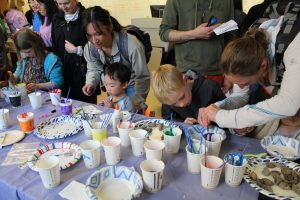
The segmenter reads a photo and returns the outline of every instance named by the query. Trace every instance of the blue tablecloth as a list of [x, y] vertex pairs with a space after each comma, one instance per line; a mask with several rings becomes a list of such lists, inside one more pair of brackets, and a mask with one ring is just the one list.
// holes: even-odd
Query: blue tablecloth
[[[140, 199], [158, 200], [167, 199], [177, 200], [182, 199], [191, 200], [195, 199], [216, 200], [226, 199], [234, 200], [241, 199], [246, 200], [257, 199], [258, 193], [245, 182], [238, 187], [234, 188], [226, 185], [224, 179], [224, 171], [218, 187], [214, 190], [206, 190], [201, 185], [200, 174], [196, 175], [189, 173], [187, 169], [186, 152], [184, 148], [186, 145], [186, 140], [182, 136], [181, 147], [179, 153], [174, 155], [165, 153], [163, 160], [166, 166], [164, 171], [163, 186], [161, 191], [155, 194], [149, 194], [144, 189]], [[0, 166], [0, 200], [6, 200], [20, 199], [29, 200], [57, 200], [62, 199], [58, 193], [70, 183], [75, 180], [84, 184], [89, 176], [99, 168], [90, 170], [85, 167], [82, 158], [77, 164], [65, 170], [61, 170], [61, 184], [56, 188], [49, 190], [44, 188], [38, 173], [27, 167], [24, 169], [19, 169], [17, 165]], [[43, 107], [37, 110], [32, 110], [31, 106], [28, 100], [22, 102], [23, 106], [17, 108], [13, 108], [5, 103], [3, 99], [0, 99], [0, 105], [10, 109], [11, 124], [8, 130], [20, 129], [16, 117], [20, 112], [29, 111], [34, 112], [35, 116], [35, 125], [37, 125], [46, 119], [43, 116], [51, 115], [51, 110], [56, 109], [56, 113], [52, 113], [51, 117], [59, 116], [60, 112], [59, 108], [52, 105], [51, 102], [45, 102], [50, 97], [44, 93], [44, 102]], [[260, 145], [258, 140], [244, 137], [239, 137], [232, 135], [227, 135], [227, 139], [223, 142], [221, 150], [221, 156], [226, 153], [240, 151], [249, 140], [250, 144], [247, 149], [246, 153], [260, 153], [264, 152]], [[78, 134], [64, 139], [56, 140], [47, 140], [39, 138], [32, 134], [27, 135], [21, 142], [23, 143], [34, 142], [41, 142], [41, 144], [46, 144], [61, 141], [66, 141], [78, 144], [90, 138], [82, 132]], [[146, 157], [137, 158], [132, 155], [131, 147], [121, 147], [121, 162], [117, 165], [132, 166], [141, 174], [139, 166], [141, 161]], [[0, 163], [3, 162], [12, 146], [7, 146], [0, 150]], [[102, 149], [101, 154], [101, 163], [100, 168], [106, 166], [104, 153]], [[112, 110], [100, 106], [96, 106], [101, 110], [105, 112], [111, 112]], [[78, 101], [74, 101], [73, 106], [86, 105], [86, 104]], [[135, 122], [146, 118], [144, 116], [138, 115], [135, 120]]]

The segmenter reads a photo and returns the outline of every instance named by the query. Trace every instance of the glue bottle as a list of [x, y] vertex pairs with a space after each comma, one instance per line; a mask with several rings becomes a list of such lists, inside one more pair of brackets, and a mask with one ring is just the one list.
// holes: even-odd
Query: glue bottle
[[118, 104], [116, 104], [114, 112], [112, 116], [112, 122], [113, 134], [117, 134], [118, 133], [118, 129], [117, 127], [121, 120], [121, 112], [119, 108]]

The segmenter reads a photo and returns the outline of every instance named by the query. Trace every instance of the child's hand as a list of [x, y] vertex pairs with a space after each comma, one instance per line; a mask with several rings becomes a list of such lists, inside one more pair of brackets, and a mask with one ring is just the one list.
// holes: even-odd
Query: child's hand
[[197, 123], [197, 120], [194, 118], [187, 117], [184, 121], [184, 123], [193, 125], [193, 124]]
[[27, 84], [26, 87], [27, 91], [33, 92], [33, 91], [37, 90], [41, 89], [40, 88], [39, 84], [31, 83]]
[[107, 107], [113, 108], [113, 104], [112, 100], [108, 99], [110, 98], [105, 98], [104, 101], [104, 106]]
[[244, 136], [248, 134], [253, 131], [256, 127], [246, 127], [248, 128], [234, 129], [234, 132], [239, 135]]
[[104, 106], [104, 99], [100, 99], [98, 103], [98, 105]]

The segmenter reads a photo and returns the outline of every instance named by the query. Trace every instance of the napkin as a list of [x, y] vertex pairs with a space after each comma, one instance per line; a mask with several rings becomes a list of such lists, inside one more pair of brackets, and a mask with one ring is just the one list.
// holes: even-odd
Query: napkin
[[[89, 114], [98, 114], [102, 113], [102, 111], [97, 109], [97, 108], [91, 105], [87, 105], [89, 106], [83, 106], [82, 108], [84, 112], [84, 113]], [[73, 111], [73, 112], [77, 113], [81, 108], [82, 107], [76, 107], [78, 108], [74, 108]]]
[[77, 199], [84, 200], [88, 200], [88, 198], [85, 192], [85, 185], [76, 181], [73, 181], [61, 191], [59, 193], [60, 196], [66, 199], [71, 200], [79, 200]]
[[233, 20], [231, 20], [227, 22], [222, 24], [213, 30], [216, 35], [220, 35], [225, 33], [231, 31], [238, 29], [237, 23]]

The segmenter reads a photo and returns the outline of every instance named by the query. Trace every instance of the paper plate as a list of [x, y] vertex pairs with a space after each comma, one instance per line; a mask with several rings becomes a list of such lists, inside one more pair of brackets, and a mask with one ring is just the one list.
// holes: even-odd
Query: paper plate
[[271, 155], [275, 157], [284, 158], [290, 160], [296, 160], [300, 158], [300, 142], [296, 139], [278, 135], [272, 135], [270, 136], [264, 137], [261, 141], [261, 146]]
[[37, 126], [34, 132], [34, 134], [38, 136], [39, 137], [46, 139], [55, 139], [64, 138], [69, 136], [74, 135], [83, 130], [82, 121], [79, 119], [75, 117], [69, 116], [61, 116], [57, 117], [48, 119]]
[[19, 130], [12, 130], [8, 131], [2, 132], [5, 133], [5, 137], [3, 142], [2, 145], [2, 146], [6, 146], [16, 143], [20, 141], [25, 137], [25, 133]]
[[41, 158], [48, 156], [56, 156], [59, 158], [60, 162], [60, 169], [64, 169], [68, 168], [72, 166], [80, 160], [82, 154], [79, 146], [73, 143], [65, 142], [59, 142], [55, 143], [49, 144], [38, 149], [36, 151], [33, 155], [29, 160], [28, 165], [32, 170], [37, 171], [35, 165], [38, 159]]
[[197, 140], [201, 140], [201, 137], [208, 133], [213, 133], [219, 136], [220, 137], [222, 141], [226, 139], [226, 132], [222, 129], [216, 126], [210, 126], [207, 128], [205, 128], [200, 125], [194, 125], [189, 127], [188, 128], [188, 134], [190, 135], [191, 139]]
[[135, 129], [141, 128], [142, 129], [146, 130], [149, 134], [149, 139], [152, 140], [158, 139], [160, 138], [162, 139], [164, 134], [164, 130], [171, 127], [173, 128], [180, 129], [180, 127], [173, 122], [167, 120], [161, 119], [146, 119], [148, 120], [143, 120], [136, 122], [135, 123]]
[[129, 168], [124, 166], [109, 166], [100, 169], [100, 170], [93, 173], [88, 179], [86, 183], [86, 193], [89, 199], [97, 200], [118, 200], [122, 199], [127, 200], [139, 197], [142, 191], [143, 187], [143, 182], [141, 177], [133, 168]]
[[[256, 181], [255, 181], [250, 178], [250, 174], [252, 171], [256, 173], [259, 179], [263, 178], [267, 178], [273, 181], [273, 180], [272, 176], [266, 176], [262, 175], [262, 169], [266, 163], [279, 163], [283, 165], [281, 166], [287, 166], [288, 168], [300, 173], [300, 165], [297, 164], [293, 162], [284, 159], [268, 156], [264, 156], [266, 157], [252, 157], [248, 159], [248, 162], [246, 166], [246, 170], [244, 178], [246, 182], [250, 184], [250, 186], [257, 190], [259, 192], [269, 197], [282, 200], [285, 199], [294, 199], [295, 197], [299, 197], [299, 194], [296, 194], [294, 191], [290, 190], [284, 190], [282, 189], [278, 186], [272, 186], [272, 188], [273, 192], [267, 190], [257, 185]], [[274, 168], [270, 168], [271, 171], [279, 171], [280, 174], [282, 174], [278, 166]]]

